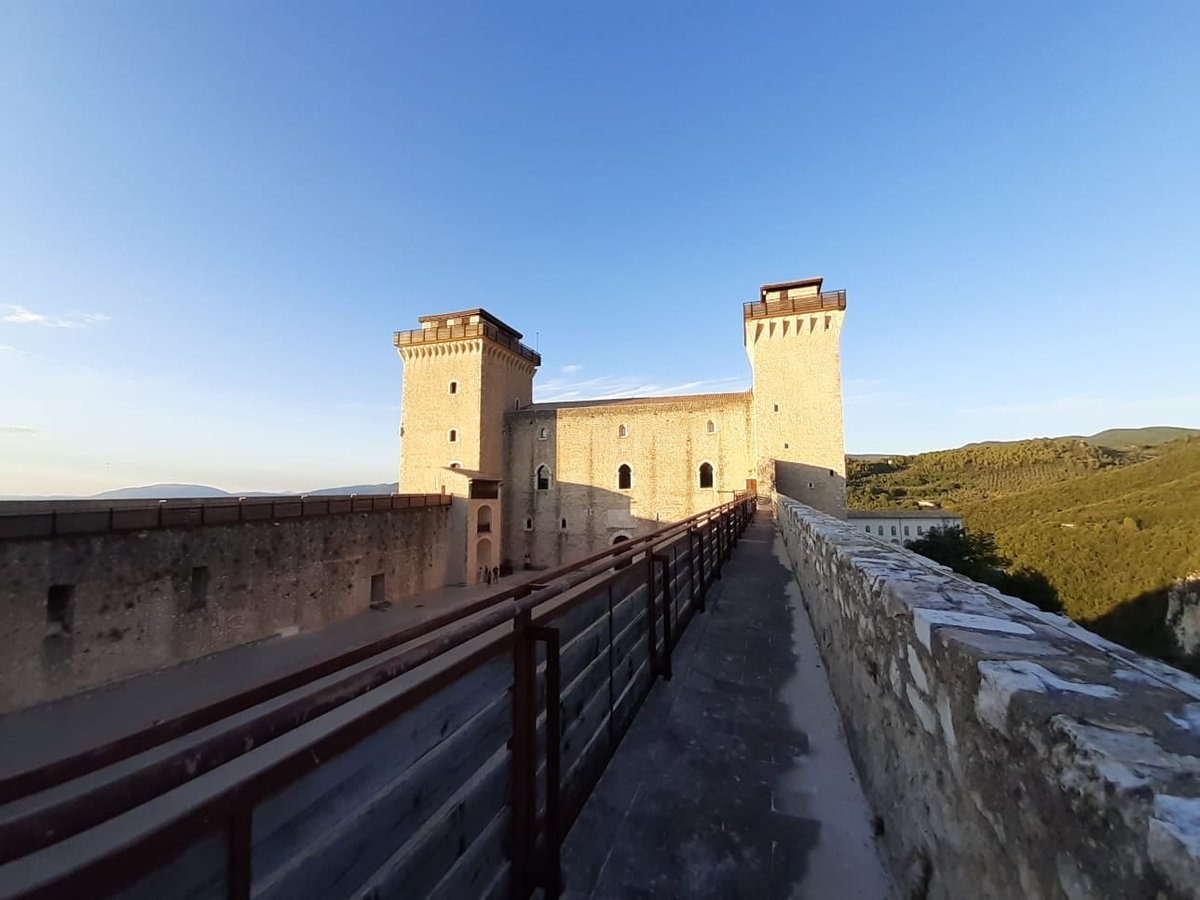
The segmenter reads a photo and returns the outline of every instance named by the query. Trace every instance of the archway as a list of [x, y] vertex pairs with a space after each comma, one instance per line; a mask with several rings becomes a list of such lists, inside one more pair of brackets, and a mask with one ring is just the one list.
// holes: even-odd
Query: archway
[[477, 518], [477, 533], [483, 534], [491, 532], [492, 512], [490, 505], [484, 505], [479, 508]]
[[477, 566], [489, 569], [493, 568], [492, 555], [492, 541], [488, 538], [482, 538], [477, 542], [476, 561]]

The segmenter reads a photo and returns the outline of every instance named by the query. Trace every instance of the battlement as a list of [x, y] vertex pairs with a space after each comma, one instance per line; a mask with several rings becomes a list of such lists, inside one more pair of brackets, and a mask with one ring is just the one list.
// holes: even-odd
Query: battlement
[[833, 310], [844, 310], [846, 306], [846, 290], [822, 292], [823, 277], [818, 276], [789, 282], [761, 285], [759, 300], [743, 304], [743, 315], [745, 320], [785, 315]]
[[420, 329], [395, 332], [393, 344], [400, 350], [415, 345], [437, 344], [476, 338], [487, 338], [528, 360], [535, 366], [541, 366], [541, 357], [537, 352], [521, 343], [522, 334], [482, 308], [419, 317]]

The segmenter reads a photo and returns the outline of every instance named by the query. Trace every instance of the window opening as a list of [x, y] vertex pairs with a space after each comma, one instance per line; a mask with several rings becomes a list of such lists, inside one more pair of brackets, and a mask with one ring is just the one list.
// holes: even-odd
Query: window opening
[[47, 594], [46, 617], [47, 627], [47, 633], [51, 635], [60, 634], [64, 635], [73, 633], [74, 598], [75, 588], [74, 584], [58, 584], [49, 586]]
[[702, 489], [711, 489], [713, 486], [713, 466], [705, 461], [699, 468], [699, 487]]
[[536, 471], [536, 489], [542, 491], [549, 490], [551, 479], [550, 470], [544, 465], [540, 465]]
[[618, 470], [618, 488], [622, 490], [627, 490], [631, 488], [632, 472], [630, 466], [626, 464], [622, 464]]

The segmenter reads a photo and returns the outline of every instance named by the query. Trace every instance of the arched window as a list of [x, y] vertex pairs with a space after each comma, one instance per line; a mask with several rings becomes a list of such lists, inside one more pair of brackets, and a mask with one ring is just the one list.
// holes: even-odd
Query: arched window
[[538, 440], [547, 440], [549, 435], [547, 427], [541, 427], [539, 431]]
[[456, 429], [450, 429], [448, 433], [448, 441], [452, 443], [457, 442], [458, 438], [458, 433]]
[[622, 464], [618, 470], [618, 488], [622, 490], [627, 490], [631, 489], [632, 475], [631, 467], [627, 464]]
[[462, 463], [458, 461], [451, 461], [448, 465], [449, 468], [454, 469], [458, 469], [462, 468]]
[[491, 531], [492, 517], [491, 506], [484, 505], [479, 508], [477, 519], [477, 533], [487, 533]]
[[567, 521], [564, 517], [560, 521], [560, 530], [565, 532], [567, 529]]
[[713, 468], [710, 463], [704, 462], [699, 468], [699, 487], [702, 489], [709, 489], [713, 488]]
[[526, 517], [524, 525], [524, 531], [533, 531], [533, 521], [532, 517]]
[[551, 479], [551, 473], [547, 466], [541, 464], [536, 471], [536, 489], [540, 491], [545, 491], [550, 489]]
[[450, 381], [448, 387], [448, 392], [452, 395], [457, 394], [458, 390], [458, 381]]
[[625, 424], [620, 424], [618, 428], [618, 437], [623, 438], [628, 436], [628, 430]]
[[707, 422], [706, 430], [708, 434], [712, 434], [716, 433], [716, 424], [712, 419]]
[[630, 538], [625, 535], [616, 535], [612, 540], [612, 545], [614, 545], [628, 541]]

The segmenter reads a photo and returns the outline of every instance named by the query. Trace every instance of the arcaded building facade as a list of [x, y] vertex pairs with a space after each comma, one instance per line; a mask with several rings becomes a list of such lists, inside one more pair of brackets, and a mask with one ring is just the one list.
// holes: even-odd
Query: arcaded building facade
[[394, 342], [404, 363], [399, 478], [401, 492], [444, 492], [455, 497], [451, 540], [461, 551], [463, 583], [475, 583], [484, 567], [542, 568], [561, 564], [725, 502], [744, 490], [768, 497], [774, 489], [821, 509], [844, 515], [845, 479], [839, 344], [846, 292], [823, 291], [820, 277], [760, 287], [758, 300], [743, 305], [743, 336], [753, 375], [750, 392], [533, 404], [533, 380], [541, 356], [521, 343], [521, 334], [482, 309], [420, 317], [420, 329], [395, 333]]

